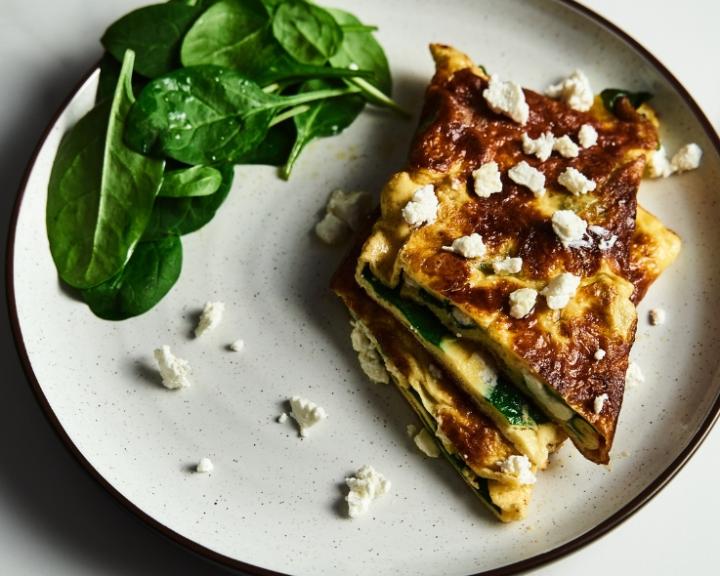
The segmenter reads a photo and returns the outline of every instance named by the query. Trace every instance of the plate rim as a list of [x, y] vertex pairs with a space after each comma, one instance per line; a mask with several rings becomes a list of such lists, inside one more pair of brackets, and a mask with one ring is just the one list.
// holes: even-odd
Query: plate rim
[[[81, 88], [99, 68], [99, 60], [81, 78], [62, 102], [39, 137], [38, 142], [27, 163], [19, 186], [9, 223], [5, 255], [5, 274], [6, 302], [15, 348], [28, 383], [40, 408], [63, 445], [85, 471], [121, 505], [168, 540], [190, 552], [223, 567], [244, 571], [254, 576], [291, 576], [286, 573], [278, 572], [221, 554], [179, 533], [151, 516], [126, 497], [92, 465], [80, 451], [62, 425], [49, 402], [33, 369], [22, 334], [15, 295], [14, 260], [18, 218], [30, 176], [34, 168], [40, 151], [46, 142], [53, 127]], [[634, 498], [593, 528], [550, 550], [516, 562], [470, 575], [475, 576], [508, 576], [543, 566], [576, 552], [607, 534], [641, 509], [671, 481], [694, 455], [720, 417], [720, 389], [708, 413], [689, 442], [672, 462]], [[591, 20], [617, 37], [649, 62], [675, 89], [701, 126], [716, 152], [720, 157], [720, 137], [701, 108], [683, 85], [663, 63], [629, 34], [608, 19], [576, 0], [551, 0]]]

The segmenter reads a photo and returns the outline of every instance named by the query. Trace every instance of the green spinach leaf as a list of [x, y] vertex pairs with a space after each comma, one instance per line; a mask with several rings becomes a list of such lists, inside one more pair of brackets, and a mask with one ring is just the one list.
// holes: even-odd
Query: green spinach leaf
[[126, 266], [110, 280], [81, 292], [83, 299], [97, 316], [110, 320], [121, 320], [140, 315], [153, 307], [168, 293], [179, 277], [182, 265], [182, 245], [178, 236], [168, 236], [154, 241], [143, 241], [138, 244]]
[[343, 30], [328, 11], [304, 0], [290, 0], [279, 5], [275, 11], [272, 21], [273, 35], [287, 52], [297, 61], [304, 64], [323, 65], [337, 52], [343, 40]]
[[171, 2], [140, 8], [125, 15], [110, 26], [102, 37], [101, 41], [106, 50], [121, 61], [125, 52], [128, 48], [136, 53], [135, 71], [150, 79], [168, 72], [177, 67], [180, 44], [186, 32], [203, 9], [202, 3], [195, 6], [180, 2]]
[[124, 266], [146, 227], [162, 177], [164, 162], [138, 154], [125, 146], [122, 135], [125, 120], [134, 100], [131, 85], [133, 53], [129, 50], [125, 56], [113, 100], [104, 101], [95, 107], [68, 132], [60, 144], [50, 176], [46, 209], [46, 225], [51, 252], [60, 277], [69, 285], [79, 288], [88, 288], [108, 280]]
[[215, 168], [208, 166], [197, 165], [192, 167], [169, 171], [166, 171], [163, 178], [162, 184], [158, 193], [158, 197], [191, 197], [206, 196], [215, 193], [222, 183], [222, 174]]
[[653, 97], [652, 93], [644, 91], [636, 92], [632, 92], [621, 89], [604, 89], [600, 95], [602, 101], [606, 109], [612, 113], [615, 109], [615, 105], [620, 98], [627, 97], [634, 108], [637, 108], [645, 102], [649, 100]]
[[234, 171], [232, 165], [220, 165], [214, 167], [222, 174], [222, 182], [217, 191], [210, 195], [204, 196], [180, 198], [171, 198], [157, 197], [150, 219], [142, 240], [149, 240], [158, 239], [170, 235], [184, 235], [198, 230], [210, 221], [227, 197], [231, 189], [234, 175]]
[[[302, 150], [314, 139], [336, 135], [350, 125], [357, 117], [365, 106], [365, 101], [360, 95], [349, 95], [341, 97], [312, 103], [307, 111], [293, 117], [293, 121], [296, 127], [297, 135], [293, 147], [281, 172], [282, 176], [287, 179]], [[300, 92], [324, 89], [331, 87], [329, 83], [321, 80], [310, 80], [301, 85]]]
[[253, 164], [277, 166], [278, 167], [284, 165], [288, 158], [296, 137], [296, 131], [293, 122], [289, 120], [273, 126], [268, 132], [265, 138], [256, 148], [244, 155], [236, 159], [236, 164]]
[[277, 111], [293, 106], [358, 91], [352, 88], [324, 90], [287, 96], [280, 96], [264, 92], [258, 85], [234, 71], [214, 66], [199, 66], [179, 70], [150, 82], [139, 96], [128, 117], [125, 136], [127, 143], [138, 152], [163, 156], [192, 165], [234, 161], [256, 148], [265, 138]]

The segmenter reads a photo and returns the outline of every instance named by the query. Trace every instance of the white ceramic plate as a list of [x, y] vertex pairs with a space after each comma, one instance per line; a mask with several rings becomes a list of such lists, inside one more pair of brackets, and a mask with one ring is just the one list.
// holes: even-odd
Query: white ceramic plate
[[[326, 286], [344, 251], [320, 245], [311, 232], [329, 192], [335, 188], [376, 190], [403, 162], [415, 124], [371, 110], [341, 136], [318, 142], [306, 150], [289, 184], [278, 179], [271, 168], [239, 168], [231, 195], [211, 225], [184, 239], [185, 262], [179, 283], [161, 304], [142, 317], [119, 323], [99, 320], [60, 287], [45, 237], [44, 212], [48, 174], [62, 133], [91, 107], [98, 74], [85, 81], [47, 133], [19, 197], [9, 275], [20, 352], [44, 408], [80, 461], [117, 497], [166, 534], [208, 556], [255, 573], [460, 575], [507, 567], [509, 572], [554, 558], [604, 533], [654, 494], [692, 453], [718, 413], [720, 324], [713, 290], [720, 276], [720, 209], [712, 183], [720, 180], [717, 139], [704, 129], [707, 123], [686, 94], [650, 56], [595, 17], [570, 4], [535, 1], [366, 1], [361, 4], [335, 0], [331, 4], [350, 7], [365, 21], [378, 25], [393, 68], [398, 101], [416, 111], [433, 68], [426, 46], [431, 40], [454, 44], [491, 70], [539, 90], [579, 66], [598, 90], [608, 86], [650, 90], [663, 121], [662, 139], [669, 151], [688, 141], [697, 141], [705, 151], [702, 167], [693, 173], [642, 184], [641, 203], [681, 234], [685, 246], [678, 262], [653, 287], [640, 309], [640, 323], [633, 355], [648, 376], [644, 386], [628, 391], [615, 444], [612, 469], [591, 465], [566, 446], [541, 477], [526, 521], [506, 526], [494, 521], [445, 462], [420, 456], [405, 434], [405, 425], [416, 420], [393, 388], [371, 385], [361, 374], [349, 344], [347, 314]], [[344, 517], [343, 477], [370, 462], [393, 481], [392, 493], [376, 503], [367, 516], [353, 522]], [[166, 343], [194, 366], [194, 387], [179, 391], [164, 390], [153, 367], [152, 349]], [[298, 393], [323, 405], [331, 416], [302, 441], [291, 423], [275, 423], [287, 397]], [[199, 341], [189, 337], [198, 311], [206, 300], [224, 300], [228, 309], [222, 326]], [[650, 329], [644, 317], [653, 305], [667, 309], [668, 325]], [[192, 474], [190, 467], [206, 455], [217, 465], [211, 475]], [[247, 341], [244, 353], [230, 353], [225, 347], [239, 337]]]

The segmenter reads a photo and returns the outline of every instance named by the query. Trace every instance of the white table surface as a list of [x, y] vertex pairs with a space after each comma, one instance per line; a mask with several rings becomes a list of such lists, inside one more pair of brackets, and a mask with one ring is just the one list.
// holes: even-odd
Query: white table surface
[[[216, 575], [228, 573], [166, 540], [115, 502], [72, 458], [46, 422], [26, 382], [14, 350], [5, 307], [0, 320], [0, 379], [3, 395], [0, 435], [4, 439], [0, 467], [0, 573], [16, 575], [50, 574], [63, 576], [108, 575]], [[100, 55], [99, 36], [109, 22], [142, 2], [138, 0], [3, 0], [0, 15], [0, 168], [2, 183], [0, 233], [4, 247], [10, 211], [25, 166], [47, 122], [80, 77]], [[531, 573], [546, 575], [604, 575], [609, 572], [663, 575], [694, 573], [715, 566], [716, 518], [720, 513], [720, 499], [716, 491], [716, 479], [720, 474], [720, 428], [713, 431], [692, 460], [667, 487], [642, 510], [605, 537], [569, 557]], [[716, 59], [720, 51], [720, 3], [703, 0], [663, 1], [585, 0], [586, 4], [614, 22], [654, 53], [692, 93], [717, 130], [720, 125], [720, 81]], [[4, 302], [4, 282], [0, 289], [0, 297]]]

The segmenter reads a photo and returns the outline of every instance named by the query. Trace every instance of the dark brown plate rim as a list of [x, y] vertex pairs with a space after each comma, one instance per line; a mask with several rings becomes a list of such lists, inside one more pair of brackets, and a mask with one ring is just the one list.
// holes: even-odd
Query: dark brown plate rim
[[[109, 481], [102, 476], [82, 454], [64, 429], [45, 396], [32, 367], [21, 332], [16, 304], [14, 278], [14, 248], [18, 217], [28, 180], [40, 151], [52, 127], [80, 88], [98, 68], [96, 64], [82, 79], [58, 109], [42, 135], [27, 167], [20, 185], [9, 228], [6, 257], [6, 275], [7, 299], [11, 325], [18, 354], [27, 378], [37, 400], [45, 415], [65, 446], [87, 472], [121, 504], [163, 535], [188, 550], [216, 563], [257, 576], [288, 576], [220, 554], [185, 537], [153, 518], [120, 493]], [[552, 562], [580, 549], [604, 535], [634, 514], [655, 496], [682, 468], [693, 455], [707, 436], [720, 414], [720, 392], [708, 414], [691, 440], [674, 461], [637, 496], [608, 518], [590, 530], [568, 542], [548, 551], [520, 561], [479, 573], [472, 576], [505, 576], [525, 571]], [[566, 7], [591, 19], [622, 40], [647, 60], [667, 79], [684, 100], [701, 125], [716, 151], [720, 156], [720, 138], [709, 121], [693, 98], [677, 79], [661, 62], [639, 43], [617, 26], [592, 10], [573, 0], [554, 0]]]

